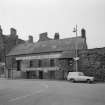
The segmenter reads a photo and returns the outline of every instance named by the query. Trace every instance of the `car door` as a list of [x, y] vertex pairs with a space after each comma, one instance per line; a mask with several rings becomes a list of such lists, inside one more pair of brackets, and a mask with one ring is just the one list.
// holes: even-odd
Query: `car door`
[[83, 79], [84, 76], [80, 73], [78, 73], [78, 81], [84, 81], [84, 77]]

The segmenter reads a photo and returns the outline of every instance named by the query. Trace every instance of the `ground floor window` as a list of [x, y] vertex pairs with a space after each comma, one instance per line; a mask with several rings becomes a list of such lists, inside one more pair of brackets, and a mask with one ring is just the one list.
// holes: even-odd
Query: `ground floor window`
[[43, 79], [43, 71], [39, 71], [39, 79]]
[[26, 74], [26, 78], [29, 79], [36, 79], [37, 77], [36, 72], [34, 71], [27, 71]]
[[23, 78], [32, 79], [49, 79], [53, 80], [58, 79], [64, 79], [64, 75], [63, 71], [58, 70], [60, 71], [52, 70], [46, 71], [46, 72], [42, 70], [38, 70], [34, 71], [29, 71], [23, 72], [26, 74], [23, 76], [27, 76]]
[[20, 71], [21, 69], [21, 61], [19, 59], [17, 62], [17, 71]]

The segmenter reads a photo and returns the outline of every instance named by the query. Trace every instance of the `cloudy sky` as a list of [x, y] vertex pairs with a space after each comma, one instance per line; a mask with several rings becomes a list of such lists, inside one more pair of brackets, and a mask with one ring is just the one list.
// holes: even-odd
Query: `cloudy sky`
[[77, 23], [78, 27], [78, 34], [80, 37], [80, 31], [83, 26], [86, 29], [87, 33], [87, 39], [88, 47], [91, 48], [101, 47], [105, 47], [105, 0], [0, 0], [0, 23], [3, 29], [3, 33], [5, 34], [9, 34], [10, 32], [10, 28], [13, 27], [17, 29], [19, 37], [20, 38], [27, 40], [28, 39], [28, 35], [32, 35], [34, 37], [34, 41], [37, 41], [38, 39], [38, 35], [43, 32], [48, 32], [49, 36], [49, 37], [53, 38], [55, 32], [59, 32], [61, 38], [66, 38], [75, 36], [76, 35], [72, 32], [73, 30], [73, 28]]

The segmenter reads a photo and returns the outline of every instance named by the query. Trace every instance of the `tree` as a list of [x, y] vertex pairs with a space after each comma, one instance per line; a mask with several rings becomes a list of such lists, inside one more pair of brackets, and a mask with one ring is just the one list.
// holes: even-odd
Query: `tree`
[[73, 59], [59, 59], [58, 68], [59, 66], [60, 70], [62, 70], [64, 74], [64, 79], [66, 79], [68, 72], [74, 71], [73, 70]]

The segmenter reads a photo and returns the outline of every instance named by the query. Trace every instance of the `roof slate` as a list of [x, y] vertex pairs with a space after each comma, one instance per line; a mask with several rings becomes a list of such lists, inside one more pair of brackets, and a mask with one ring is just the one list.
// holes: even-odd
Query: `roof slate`
[[43, 53], [53, 52], [62, 51], [74, 50], [76, 47], [76, 43], [77, 45], [77, 49], [84, 49], [84, 46], [87, 46], [83, 44], [87, 44], [85, 43], [85, 39], [81, 37], [74, 37], [72, 38], [68, 38], [56, 40], [52, 40], [42, 41], [34, 43], [27, 43], [29, 42], [22, 44], [21, 44], [12, 49], [7, 56], [16, 55], [28, 54]]

